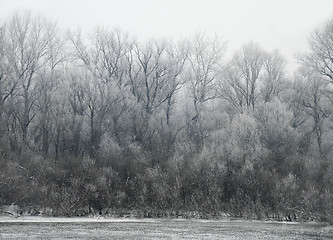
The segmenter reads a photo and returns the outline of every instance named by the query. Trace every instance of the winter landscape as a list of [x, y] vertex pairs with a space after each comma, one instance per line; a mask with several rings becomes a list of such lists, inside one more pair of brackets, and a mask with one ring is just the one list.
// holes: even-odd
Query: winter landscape
[[286, 1], [237, 1], [233, 4], [228, 1], [183, 1], [143, 0], [142, 4], [128, 0], [121, 3], [102, 1], [6, 1], [0, 1], [0, 239], [269, 239], [332, 239], [333, 232], [333, 10], [331, 1], [319, 0], [314, 3], [297, 1], [289, 6]]
[[292, 223], [247, 221], [227, 221], [172, 219], [136, 219], [84, 218], [56, 218], [24, 217], [18, 220], [0, 218], [0, 235], [1, 239], [238, 239], [242, 240], [273, 239], [302, 239], [307, 240], [311, 239], [330, 240], [333, 234], [333, 226], [325, 224], [305, 223], [290, 224]]

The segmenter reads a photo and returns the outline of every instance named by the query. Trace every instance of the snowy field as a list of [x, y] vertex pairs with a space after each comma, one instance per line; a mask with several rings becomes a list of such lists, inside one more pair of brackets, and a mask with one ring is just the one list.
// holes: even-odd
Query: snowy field
[[94, 218], [60, 218], [26, 217], [15, 218], [7, 217], [0, 217], [0, 239], [242, 239], [246, 240], [257, 239], [318, 239], [324, 240], [332, 239], [333, 235], [333, 226], [322, 224], [316, 224], [308, 223], [304, 224], [267, 222], [233, 221], [187, 220], [155, 219], [116, 219]]

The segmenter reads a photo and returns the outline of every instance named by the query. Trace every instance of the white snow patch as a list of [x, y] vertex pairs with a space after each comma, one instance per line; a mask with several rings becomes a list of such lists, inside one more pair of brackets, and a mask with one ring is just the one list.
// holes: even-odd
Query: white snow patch
[[8, 216], [0, 216], [0, 223], [7, 223], [5, 222], [14, 223], [28, 222], [35, 223], [61, 223], [92, 222], [144, 222], [154, 222], [157, 220], [151, 219], [145, 219], [125, 218], [116, 218], [94, 217], [67, 217], [69, 218], [63, 217], [54, 217], [32, 216], [23, 216], [16, 218], [15, 218]]

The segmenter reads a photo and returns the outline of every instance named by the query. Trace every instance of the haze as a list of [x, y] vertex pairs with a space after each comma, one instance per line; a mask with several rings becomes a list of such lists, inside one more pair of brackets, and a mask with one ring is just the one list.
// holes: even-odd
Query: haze
[[217, 34], [228, 41], [228, 52], [231, 53], [250, 40], [257, 42], [267, 50], [279, 49], [289, 62], [289, 68], [295, 68], [294, 56], [297, 52], [306, 50], [308, 37], [314, 29], [321, 26], [333, 16], [333, 1], [327, 0], [306, 1], [298, 0], [289, 1], [261, 0], [248, 1], [240, 0], [163, 0], [124, 0], [120, 1], [112, 0], [97, 0], [93, 1], [87, 0], [31, 0], [27, 1], [21, 0], [0, 0], [0, 22], [15, 12], [29, 10], [35, 13], [40, 14], [57, 21], [60, 28], [75, 28], [79, 27], [87, 31], [98, 25], [112, 28], [118, 27], [140, 39], [159, 38], [169, 38], [176, 39], [188, 36], [199, 30], [211, 35]]

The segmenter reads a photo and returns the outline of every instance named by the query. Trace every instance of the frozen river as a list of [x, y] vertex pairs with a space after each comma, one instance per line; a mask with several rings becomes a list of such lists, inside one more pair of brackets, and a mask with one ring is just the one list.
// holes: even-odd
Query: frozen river
[[0, 220], [0, 239], [245, 239], [243, 240], [260, 239], [278, 240], [287, 239], [319, 239], [317, 240], [333, 239], [333, 226], [324, 224], [304, 223], [259, 222], [243, 221], [210, 221], [198, 220], [144, 219], [119, 219], [75, 218], [43, 218], [25, 217], [16, 219], [3, 217]]

